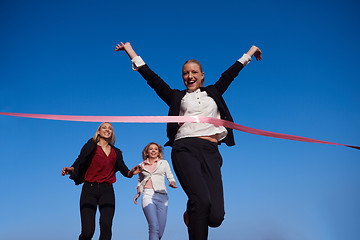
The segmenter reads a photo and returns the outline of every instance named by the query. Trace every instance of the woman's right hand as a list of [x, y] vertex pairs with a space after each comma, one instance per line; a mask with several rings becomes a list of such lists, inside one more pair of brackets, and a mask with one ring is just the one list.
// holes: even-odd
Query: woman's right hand
[[133, 49], [129, 42], [126, 42], [125, 44], [122, 42], [119, 43], [121, 44], [117, 44], [115, 50], [116, 51], [125, 51], [129, 57], [131, 59], [132, 59], [137, 56], [137, 55]]
[[64, 176], [70, 174], [74, 171], [74, 167], [64, 167], [62, 170], [61, 175]]
[[127, 49], [125, 48], [131, 47], [130, 43], [128, 42], [125, 43], [125, 44], [122, 42], [119, 43], [121, 44], [117, 44], [115, 50], [116, 51], [123, 51]]

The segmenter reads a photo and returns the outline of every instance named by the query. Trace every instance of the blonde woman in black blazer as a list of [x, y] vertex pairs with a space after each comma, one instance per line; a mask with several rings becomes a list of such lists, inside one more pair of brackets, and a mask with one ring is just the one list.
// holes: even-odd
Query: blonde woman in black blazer
[[[186, 123], [182, 124], [170, 123], [167, 126], [167, 135], [169, 140], [164, 146], [172, 146], [172, 161], [175, 172], [181, 185], [188, 197], [187, 209], [184, 214], [184, 221], [188, 228], [189, 240], [206, 240], [208, 235], [208, 227], [219, 227], [224, 219], [225, 212], [224, 208], [223, 187], [221, 174], [222, 158], [218, 150], [218, 144], [224, 143], [229, 146], [235, 145], [232, 129], [226, 128], [205, 123]], [[262, 60], [260, 48], [254, 46], [221, 75], [220, 79], [215, 84], [204, 87], [204, 74], [201, 64], [196, 60], [192, 59], [185, 62], [182, 68], [182, 77], [186, 90], [173, 89], [167, 84], [155, 73], [149, 67], [135, 52], [130, 43], [121, 43], [116, 46], [115, 51], [125, 51], [133, 63], [133, 69], [139, 72], [162, 100], [169, 106], [168, 116], [194, 116], [213, 117], [230, 121], [233, 120], [222, 95], [242, 69], [250, 62], [253, 55], [257, 60]]]

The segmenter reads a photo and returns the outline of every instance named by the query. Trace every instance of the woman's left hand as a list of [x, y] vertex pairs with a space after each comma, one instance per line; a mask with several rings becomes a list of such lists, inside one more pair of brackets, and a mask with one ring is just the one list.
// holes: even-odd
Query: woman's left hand
[[130, 170], [128, 175], [130, 176], [128, 177], [132, 177], [132, 176], [137, 174], [141, 172], [142, 171], [142, 167], [139, 165], [137, 165]]
[[171, 181], [173, 182], [170, 182], [169, 186], [173, 188], [179, 188], [176, 186], [176, 182], [175, 181]]
[[133, 167], [131, 171], [133, 172], [133, 175], [135, 175], [141, 172], [142, 171], [142, 167], [140, 165], [136, 165], [138, 166]]
[[257, 47], [253, 45], [249, 50], [247, 53], [250, 57], [254, 56], [255, 57], [257, 61], [262, 60], [262, 58], [261, 54], [262, 54], [261, 50]]
[[134, 198], [134, 202], [137, 206], [137, 200], [140, 196], [140, 192], [138, 192]]

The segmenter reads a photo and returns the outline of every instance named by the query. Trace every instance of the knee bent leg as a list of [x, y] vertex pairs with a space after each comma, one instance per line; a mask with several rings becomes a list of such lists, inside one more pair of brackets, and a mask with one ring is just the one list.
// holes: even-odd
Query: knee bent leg
[[209, 216], [209, 220], [208, 225], [211, 227], [219, 227], [222, 223], [224, 219], [224, 214], [220, 214], [216, 216]]

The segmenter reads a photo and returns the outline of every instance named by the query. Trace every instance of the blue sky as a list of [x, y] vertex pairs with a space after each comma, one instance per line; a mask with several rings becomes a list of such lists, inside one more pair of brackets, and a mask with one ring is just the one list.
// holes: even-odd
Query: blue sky
[[[135, 116], [140, 115], [167, 115], [167, 107], [148, 86], [138, 73], [132, 71], [130, 62], [126, 54], [113, 51], [116, 43], [129, 41], [148, 64], [174, 88], [183, 89], [181, 70], [182, 63], [191, 58], [198, 59], [203, 65], [206, 84], [213, 84], [226, 69], [254, 44], [264, 52], [262, 62], [252, 61], [240, 74], [224, 95], [235, 122], [249, 127], [359, 146], [360, 123], [360, 85], [359, 54], [360, 4], [356, 1], [228, 1], [127, 1], [1, 1], [0, 3], [0, 112], [38, 113], [42, 114]], [[220, 150], [224, 159], [223, 176], [225, 195], [226, 219], [220, 228], [210, 230], [209, 239], [275, 240], [356, 240], [360, 238], [360, 174], [360, 151], [344, 147], [298, 142], [271, 138], [235, 132], [235, 147], [220, 146]], [[84, 143], [95, 133], [98, 123], [69, 122], [0, 116], [0, 123], [3, 129], [0, 141], [2, 196], [1, 200], [0, 237], [7, 240], [35, 239], [39, 240], [76, 239], [80, 231], [79, 200], [81, 188], [67, 178], [60, 175], [61, 168], [72, 164]], [[116, 184], [116, 210], [113, 226], [113, 239], [147, 239], [147, 224], [140, 205], [136, 206], [132, 203], [137, 178], [127, 179], [118, 174]], [[166, 142], [165, 124], [137, 124], [115, 123], [116, 145], [122, 150], [126, 164], [131, 167], [140, 162], [142, 149], [150, 140], [162, 144]], [[185, 209], [186, 195], [180, 189], [169, 189], [169, 211], [167, 225], [163, 239], [184, 240], [187, 235], [181, 216]], [[165, 158], [170, 160], [170, 148], [165, 147]], [[98, 238], [98, 224], [94, 239]]]

